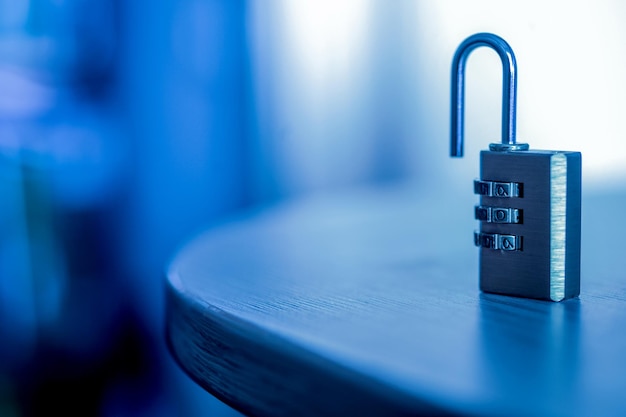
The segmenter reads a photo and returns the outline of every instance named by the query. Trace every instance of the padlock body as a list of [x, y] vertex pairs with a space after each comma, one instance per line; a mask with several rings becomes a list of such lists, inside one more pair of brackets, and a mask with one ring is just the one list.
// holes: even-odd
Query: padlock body
[[480, 203], [476, 210], [476, 217], [480, 222], [480, 232], [475, 235], [476, 244], [480, 247], [480, 289], [485, 292], [556, 301], [578, 296], [580, 291], [581, 177], [581, 153], [573, 152], [528, 150], [508, 152], [481, 151], [480, 181], [476, 183], [476, 191], [480, 196]]

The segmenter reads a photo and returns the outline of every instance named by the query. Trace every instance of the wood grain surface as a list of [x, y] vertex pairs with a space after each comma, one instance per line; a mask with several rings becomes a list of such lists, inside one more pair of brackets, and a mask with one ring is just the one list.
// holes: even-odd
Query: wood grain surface
[[408, 188], [357, 191], [347, 194], [312, 197], [240, 215], [208, 229], [182, 247], [167, 272], [167, 341], [181, 367], [209, 392], [246, 414], [264, 416], [381, 415], [579, 416], [598, 415], [626, 415], [626, 254], [624, 248], [626, 193], [583, 195], [582, 266], [581, 297], [556, 303], [479, 293], [478, 286], [478, 253], [472, 242], [474, 195], [463, 193], [442, 197], [440, 192]]

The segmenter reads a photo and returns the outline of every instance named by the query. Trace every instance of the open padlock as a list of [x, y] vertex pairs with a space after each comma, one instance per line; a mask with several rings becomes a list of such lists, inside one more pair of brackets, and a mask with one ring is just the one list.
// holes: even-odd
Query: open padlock
[[480, 289], [485, 292], [556, 301], [578, 296], [580, 291], [581, 152], [530, 150], [528, 144], [516, 143], [516, 109], [517, 65], [513, 51], [505, 40], [491, 33], [478, 33], [464, 40], [456, 51], [452, 62], [451, 157], [463, 157], [465, 63], [470, 53], [478, 47], [485, 46], [497, 51], [503, 64], [502, 143], [493, 143], [480, 154], [480, 179], [474, 181], [474, 192], [480, 195], [480, 204], [475, 207], [475, 217], [480, 223], [480, 230], [474, 233], [474, 242], [480, 249], [479, 273]]

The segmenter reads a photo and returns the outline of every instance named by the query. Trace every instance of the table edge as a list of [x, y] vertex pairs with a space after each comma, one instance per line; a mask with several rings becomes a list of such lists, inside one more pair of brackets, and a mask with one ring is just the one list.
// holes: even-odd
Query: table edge
[[226, 312], [217, 307], [203, 303], [185, 291], [182, 281], [171, 268], [166, 277], [166, 319], [165, 338], [170, 352], [179, 365], [194, 381], [211, 394], [238, 411], [250, 416], [343, 416], [348, 415], [389, 416], [407, 416], [412, 415], [447, 416], [456, 414], [424, 399], [414, 397], [402, 391], [314, 353], [297, 344]]

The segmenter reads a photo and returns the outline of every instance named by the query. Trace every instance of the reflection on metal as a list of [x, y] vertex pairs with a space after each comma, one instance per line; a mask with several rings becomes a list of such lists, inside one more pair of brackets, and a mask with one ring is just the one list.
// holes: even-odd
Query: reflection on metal
[[451, 157], [463, 157], [464, 111], [465, 87], [465, 67], [468, 56], [475, 49], [482, 46], [488, 47], [496, 51], [500, 57], [503, 65], [502, 121], [502, 144], [490, 144], [490, 150], [499, 151], [528, 150], [528, 144], [516, 144], [516, 100], [517, 78], [517, 66], [515, 56], [511, 48], [505, 40], [496, 35], [488, 33], [478, 33], [467, 38], [457, 49], [453, 59], [452, 69], [451, 132]]
[[492, 233], [486, 233], [474, 232], [474, 241], [476, 246], [488, 249], [508, 251], [522, 251], [522, 240], [521, 236]]
[[522, 197], [522, 184], [513, 182], [500, 182], [494, 181], [474, 180], [474, 193], [480, 195], [492, 197]]
[[492, 223], [506, 223], [517, 224], [522, 223], [522, 217], [521, 215], [522, 211], [516, 208], [481, 206], [480, 205], [475, 207], [475, 216], [476, 220]]

